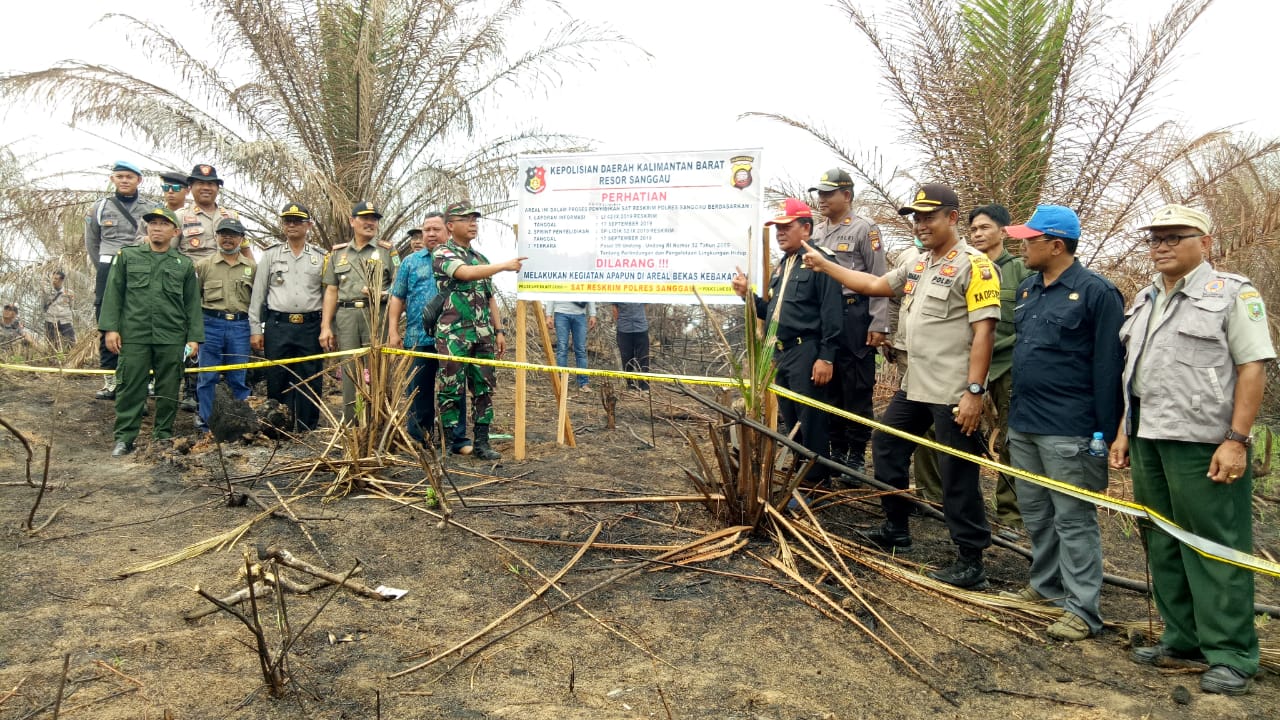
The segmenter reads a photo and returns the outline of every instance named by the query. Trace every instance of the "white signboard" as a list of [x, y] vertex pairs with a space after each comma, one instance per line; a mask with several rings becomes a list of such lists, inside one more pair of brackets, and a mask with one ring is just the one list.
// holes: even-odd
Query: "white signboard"
[[758, 266], [763, 190], [759, 149], [612, 155], [587, 154], [519, 157], [519, 198], [518, 255], [527, 257], [516, 285], [519, 299], [542, 300], [697, 303], [694, 286], [707, 303], [740, 303], [730, 285], [736, 267]]

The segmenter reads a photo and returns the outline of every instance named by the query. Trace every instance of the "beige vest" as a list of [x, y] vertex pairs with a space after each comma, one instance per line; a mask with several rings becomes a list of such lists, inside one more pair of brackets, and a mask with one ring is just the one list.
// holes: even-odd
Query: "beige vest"
[[[1241, 287], [1248, 280], [1241, 276], [1214, 271], [1187, 284], [1170, 299], [1162, 317], [1153, 318], [1156, 290], [1150, 285], [1138, 294], [1119, 333], [1127, 352], [1123, 381], [1125, 392], [1125, 433], [1132, 434], [1133, 373], [1141, 361], [1142, 391], [1138, 437], [1155, 440], [1170, 440], [1219, 444], [1231, 421], [1237, 375], [1227, 341], [1227, 322]], [[1158, 325], [1149, 332], [1148, 323], [1153, 322]]]

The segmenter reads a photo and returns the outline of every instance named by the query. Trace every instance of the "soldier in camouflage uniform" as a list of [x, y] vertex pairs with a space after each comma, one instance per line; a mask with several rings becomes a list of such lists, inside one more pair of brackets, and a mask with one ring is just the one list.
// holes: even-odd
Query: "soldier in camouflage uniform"
[[[382, 215], [370, 202], [362, 201], [354, 206], [350, 221], [355, 237], [354, 242], [335, 245], [325, 260], [321, 276], [325, 291], [322, 309], [320, 344], [326, 351], [354, 349], [370, 345], [374, 328], [370, 318], [374, 308], [384, 303], [400, 261], [389, 242], [373, 242]], [[343, 364], [343, 423], [355, 420], [355, 363], [348, 359]], [[386, 326], [376, 329], [382, 333]]]
[[[445, 214], [450, 240], [433, 253], [433, 268], [439, 291], [447, 296], [436, 329], [436, 352], [450, 356], [491, 359], [505, 353], [506, 342], [499, 309], [491, 277], [503, 271], [520, 271], [524, 257], [516, 258], [495, 265], [471, 246], [478, 232], [479, 213], [467, 201], [450, 205]], [[459, 403], [468, 381], [471, 387], [475, 457], [489, 461], [500, 460], [502, 456], [490, 447], [489, 431], [493, 416], [491, 393], [495, 384], [494, 367], [450, 360], [441, 363], [438, 393], [441, 420], [446, 437], [456, 438], [455, 427], [466, 420], [459, 413]], [[464, 454], [463, 447], [456, 442], [452, 451]]]

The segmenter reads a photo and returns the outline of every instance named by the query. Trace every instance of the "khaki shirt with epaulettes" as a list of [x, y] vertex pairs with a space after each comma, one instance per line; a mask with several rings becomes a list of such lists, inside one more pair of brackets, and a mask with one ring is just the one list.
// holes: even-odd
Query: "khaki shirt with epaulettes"
[[181, 229], [177, 244], [178, 250], [194, 260], [214, 255], [218, 252], [215, 228], [221, 219], [240, 219], [239, 213], [219, 205], [215, 216], [192, 204], [177, 213], [181, 224]]
[[[394, 279], [395, 271], [399, 264], [399, 259], [392, 250], [391, 244], [383, 242], [371, 242], [358, 249], [353, 243], [336, 245], [325, 259], [322, 275], [322, 283], [326, 286], [338, 286], [338, 302], [367, 301], [379, 296], [381, 292], [389, 289]], [[369, 282], [376, 284], [376, 288], [370, 286], [368, 295], [363, 291]]]
[[322, 309], [324, 288], [321, 281], [325, 258], [325, 252], [317, 246], [310, 243], [305, 244], [300, 254], [295, 256], [288, 242], [281, 242], [266, 249], [259, 260], [259, 269], [255, 276], [253, 292], [249, 310], [251, 326], [256, 333], [261, 327], [263, 309], [290, 314], [317, 312]]
[[973, 337], [972, 323], [984, 319], [998, 320], [1000, 316], [1000, 280], [997, 268], [988, 256], [961, 241], [939, 259], [927, 250], [920, 253], [913, 264], [899, 266], [884, 277], [894, 292], [903, 296], [900, 323], [905, 326], [907, 351], [911, 359], [903, 387], [909, 400], [938, 404], [955, 404], [963, 394], [968, 381], [969, 352]]
[[228, 263], [220, 252], [218, 256], [204, 258], [195, 263], [195, 270], [200, 282], [202, 309], [228, 313], [242, 313], [248, 311], [252, 294], [256, 262], [236, 254], [238, 261], [234, 264]]
[[[845, 268], [878, 276], [884, 275], [886, 271], [886, 259], [880, 232], [876, 225], [861, 217], [850, 215], [838, 224], [823, 220], [814, 227], [812, 244], [816, 247], [824, 247], [834, 252], [836, 261]], [[869, 330], [884, 333], [889, 332], [889, 298], [864, 298], [868, 304], [871, 320]], [[847, 288], [842, 288], [842, 295], [847, 298], [858, 294]]]

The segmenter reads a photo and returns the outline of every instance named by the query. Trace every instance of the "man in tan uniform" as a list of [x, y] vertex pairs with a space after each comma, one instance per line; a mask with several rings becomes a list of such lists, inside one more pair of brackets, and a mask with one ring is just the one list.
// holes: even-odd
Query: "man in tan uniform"
[[[355, 237], [354, 242], [336, 245], [326, 258], [322, 274], [325, 293], [322, 312], [320, 342], [325, 351], [348, 350], [370, 345], [375, 330], [370, 319], [373, 309], [384, 303], [400, 262], [390, 243], [374, 241], [382, 215], [372, 203], [363, 200], [353, 207], [350, 223]], [[348, 360], [343, 362], [343, 422], [352, 422], [355, 418], [356, 379], [354, 362]]]
[[[239, 250], [247, 232], [239, 220], [227, 218], [220, 221], [216, 227], [218, 255], [205, 258], [196, 263], [195, 270], [199, 283], [204, 324], [205, 342], [199, 357], [200, 368], [245, 363], [251, 360], [249, 316], [248, 311], [253, 288], [256, 262], [242, 256]], [[245, 370], [233, 370], [222, 373], [201, 372], [197, 381], [199, 416], [196, 426], [199, 431], [206, 432], [213, 406], [214, 391], [220, 375], [224, 375], [235, 399], [246, 400], [250, 393]]]

